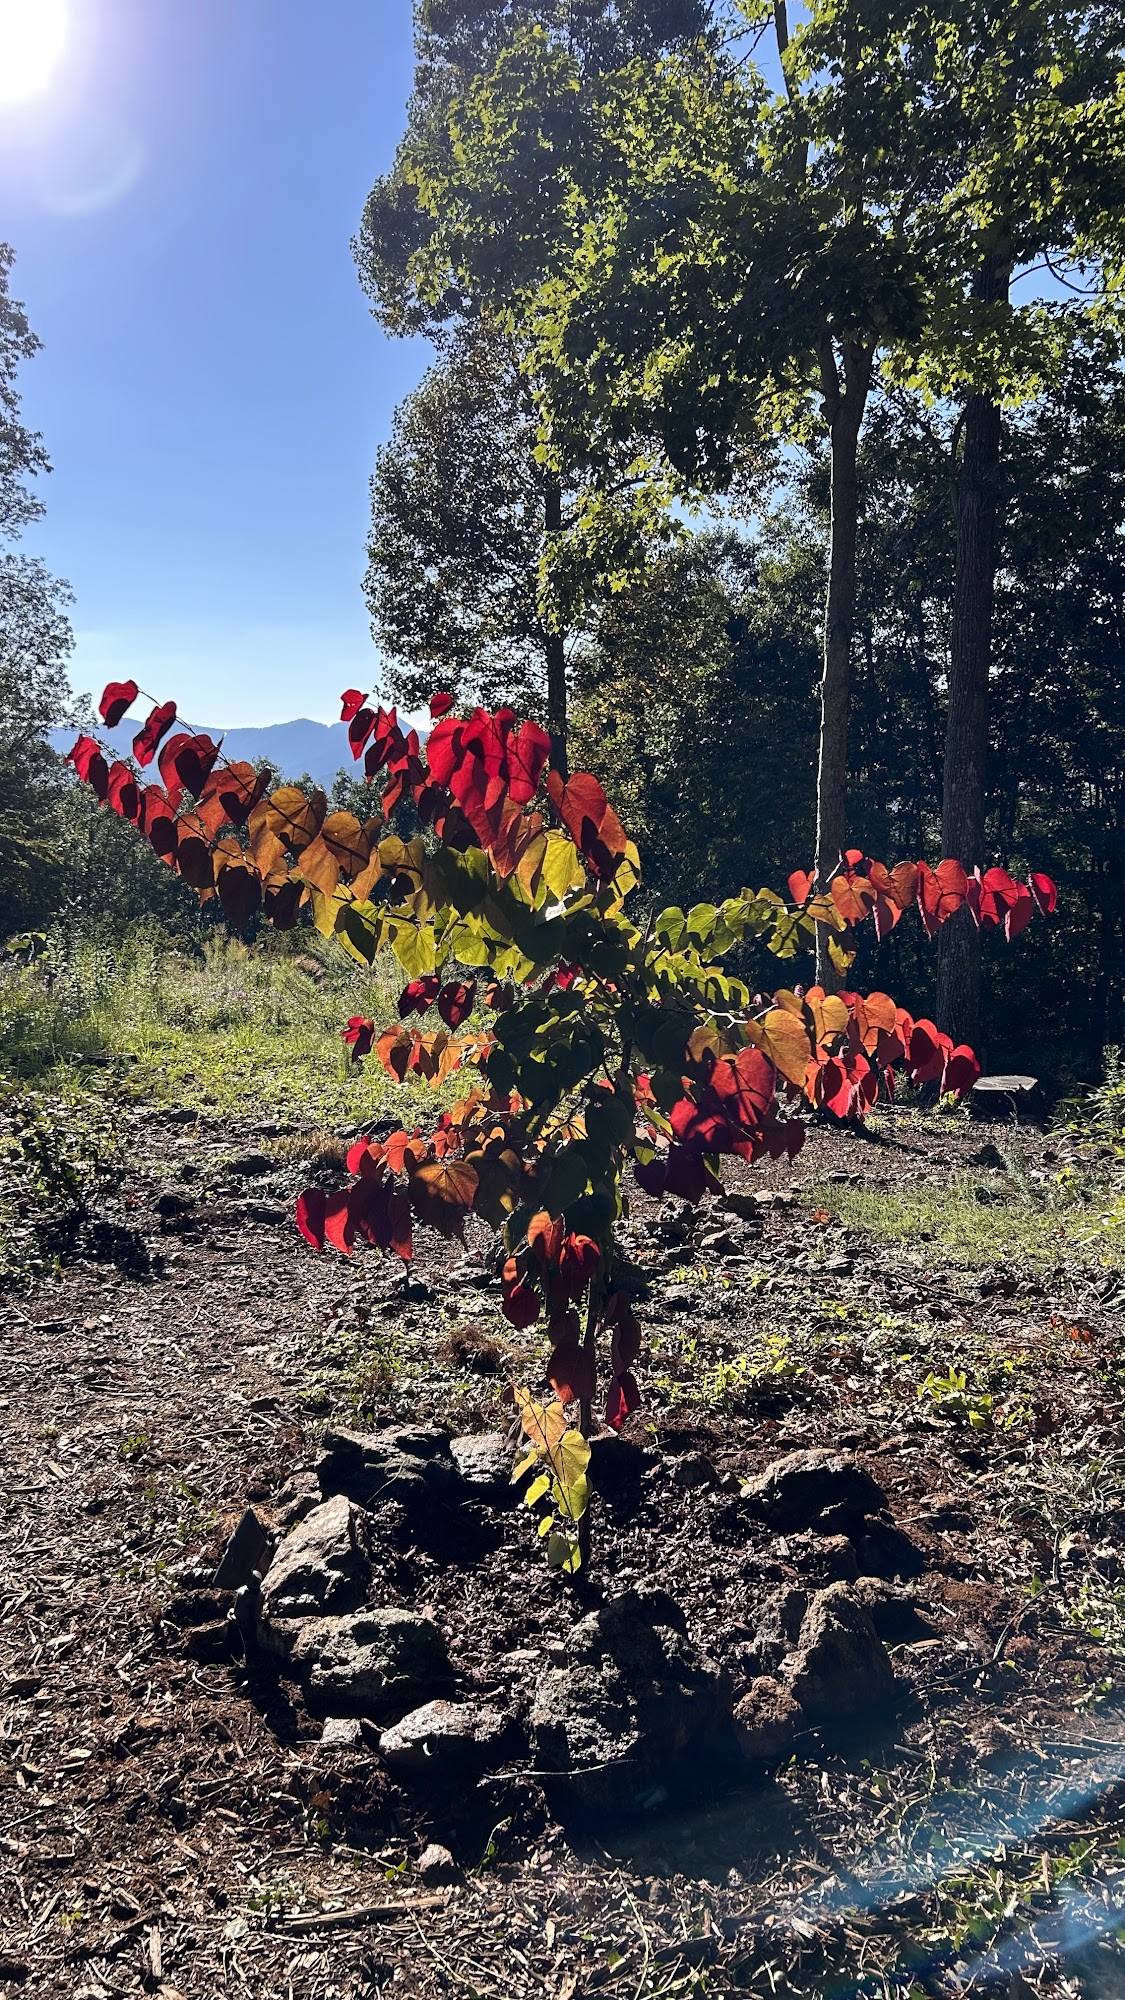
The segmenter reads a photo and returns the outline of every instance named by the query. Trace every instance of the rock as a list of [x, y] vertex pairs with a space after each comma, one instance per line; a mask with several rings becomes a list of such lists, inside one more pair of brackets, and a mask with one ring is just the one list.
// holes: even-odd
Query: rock
[[420, 1613], [394, 1609], [371, 1609], [336, 1618], [310, 1620], [298, 1628], [291, 1652], [292, 1663], [306, 1683], [310, 1705], [333, 1713], [367, 1715], [383, 1720], [402, 1714], [449, 1683], [450, 1669], [444, 1638], [431, 1619]]
[[713, 1488], [719, 1484], [719, 1476], [713, 1464], [701, 1453], [688, 1453], [671, 1461], [670, 1482], [673, 1486], [686, 1490], [708, 1487]]
[[475, 1784], [486, 1772], [501, 1769], [525, 1747], [521, 1732], [513, 1717], [487, 1705], [436, 1699], [412, 1711], [380, 1735], [379, 1751], [393, 1776], [408, 1781], [426, 1780], [437, 1783]]
[[252, 1508], [247, 1507], [230, 1537], [213, 1577], [215, 1588], [236, 1590], [248, 1582], [254, 1572], [264, 1573], [269, 1563], [272, 1546], [271, 1538]]
[[369, 1579], [369, 1565], [357, 1538], [359, 1510], [341, 1493], [315, 1507], [279, 1544], [265, 1581], [262, 1597], [263, 1609], [269, 1618], [306, 1618], [330, 1611], [341, 1613], [355, 1608], [362, 1601]]
[[812, 1582], [824, 1584], [834, 1581], [855, 1579], [859, 1572], [856, 1550], [851, 1540], [844, 1534], [825, 1534], [808, 1531], [789, 1539], [789, 1557], [800, 1573]]
[[462, 1873], [448, 1848], [438, 1843], [430, 1843], [423, 1851], [415, 1866], [415, 1872], [424, 1885], [432, 1888], [462, 1880]]
[[807, 1589], [783, 1584], [766, 1599], [757, 1623], [756, 1636], [758, 1647], [778, 1661], [797, 1644], [808, 1607], [810, 1594]]
[[682, 1244], [689, 1240], [692, 1232], [692, 1222], [681, 1209], [666, 1205], [659, 1214], [653, 1226], [653, 1232], [660, 1241], [674, 1245]]
[[695, 1310], [699, 1303], [697, 1294], [693, 1288], [685, 1285], [672, 1285], [665, 1288], [662, 1297], [663, 1303], [668, 1310], [677, 1312]]
[[248, 1199], [237, 1204], [238, 1212], [245, 1220], [267, 1225], [277, 1226], [286, 1221], [289, 1213], [281, 1204], [259, 1199]]
[[921, 1575], [926, 1565], [924, 1556], [908, 1535], [889, 1520], [875, 1518], [864, 1522], [865, 1532], [855, 1538], [858, 1566], [861, 1573], [882, 1577], [912, 1578]]
[[184, 1649], [187, 1656], [198, 1663], [213, 1664], [227, 1661], [231, 1658], [232, 1629], [229, 1621], [225, 1617], [216, 1622], [199, 1624], [188, 1629], [184, 1637]]
[[723, 1205], [726, 1211], [744, 1222], [758, 1225], [761, 1221], [763, 1205], [758, 1193], [739, 1191], [731, 1191], [725, 1195]]
[[510, 1504], [517, 1497], [511, 1481], [514, 1453], [509, 1439], [504, 1434], [483, 1434], [450, 1439], [450, 1450], [453, 1461], [471, 1497], [495, 1504]]
[[316, 1470], [324, 1494], [343, 1494], [364, 1507], [387, 1499], [406, 1504], [455, 1499], [460, 1489], [461, 1482], [449, 1452], [449, 1439], [443, 1431], [426, 1427], [410, 1427], [365, 1434], [329, 1429]]
[[226, 1162], [225, 1170], [228, 1174], [243, 1178], [257, 1177], [271, 1172], [277, 1164], [275, 1160], [261, 1151], [249, 1151]]
[[277, 1495], [273, 1508], [279, 1527], [284, 1530], [293, 1527], [306, 1517], [321, 1501], [322, 1496], [319, 1479], [315, 1471], [310, 1468], [294, 1472]]
[[489, 1269], [471, 1262], [462, 1262], [450, 1270], [447, 1275], [447, 1286], [452, 1287], [466, 1287], [483, 1290], [490, 1288], [495, 1282], [493, 1274]]
[[878, 1637], [888, 1644], [911, 1643], [935, 1637], [938, 1629], [922, 1615], [910, 1593], [874, 1576], [860, 1576], [852, 1586], [852, 1595], [869, 1613]]
[[195, 1198], [182, 1190], [170, 1187], [161, 1190], [157, 1196], [154, 1205], [157, 1213], [167, 1220], [185, 1217], [193, 1213], [197, 1205]]
[[760, 1676], [753, 1681], [747, 1693], [734, 1707], [734, 1721], [736, 1737], [743, 1755], [751, 1762], [773, 1762], [787, 1753], [804, 1724], [802, 1709], [789, 1688], [772, 1676]]
[[360, 1718], [348, 1716], [329, 1716], [324, 1722], [320, 1738], [321, 1745], [326, 1748], [343, 1749], [358, 1747], [362, 1739]]
[[764, 1472], [747, 1482], [741, 1490], [753, 1511], [779, 1532], [785, 1533], [813, 1527], [829, 1509], [834, 1510], [832, 1525], [835, 1530], [841, 1517], [860, 1523], [864, 1516], [882, 1508], [886, 1497], [872, 1477], [847, 1456], [818, 1449], [793, 1452], [771, 1463]]
[[737, 1246], [734, 1238], [728, 1229], [716, 1229], [708, 1232], [700, 1238], [698, 1247], [702, 1254], [713, 1256], [721, 1256], [734, 1252]]
[[858, 1601], [847, 1582], [837, 1582], [813, 1595], [801, 1629], [797, 1650], [785, 1664], [784, 1672], [793, 1697], [809, 1717], [827, 1727], [845, 1727], [857, 1721], [895, 1713], [896, 1685], [892, 1664], [866, 1607]]
[[537, 1684], [531, 1716], [537, 1766], [546, 1789], [564, 1807], [614, 1814], [631, 1812], [664, 1796], [668, 1786], [698, 1772], [709, 1752], [718, 1752], [729, 1732], [732, 1692], [728, 1676], [690, 1640], [681, 1608], [663, 1591], [632, 1590], [581, 1618], [568, 1636], [565, 1664], [547, 1669]]
[[1005, 1166], [1004, 1158], [994, 1143], [988, 1142], [967, 1157], [966, 1164], [971, 1167], [993, 1170], [1002, 1170]]

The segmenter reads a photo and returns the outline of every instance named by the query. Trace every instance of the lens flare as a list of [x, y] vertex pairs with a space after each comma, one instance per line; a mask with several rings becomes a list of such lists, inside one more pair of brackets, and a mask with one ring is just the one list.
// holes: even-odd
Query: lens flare
[[0, 106], [18, 103], [35, 96], [47, 88], [65, 49], [70, 26], [66, 0], [0, 0]]

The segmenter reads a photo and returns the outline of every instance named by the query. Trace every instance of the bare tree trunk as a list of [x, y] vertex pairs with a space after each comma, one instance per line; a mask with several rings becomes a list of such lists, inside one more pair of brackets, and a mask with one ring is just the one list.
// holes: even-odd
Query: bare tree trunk
[[[843, 380], [830, 342], [825, 342], [820, 355], [824, 415], [829, 427], [831, 454], [831, 505], [829, 571], [824, 630], [817, 796], [816, 864], [821, 888], [836, 869], [846, 846], [847, 743], [850, 700], [850, 660], [855, 614], [858, 517], [858, 442], [872, 377], [873, 349], [869, 346], [845, 345]], [[816, 969], [818, 982], [830, 991], [840, 983], [828, 951], [829, 933], [821, 927], [817, 940]]]
[[[597, 1342], [601, 1317], [602, 1289], [600, 1279], [595, 1277], [589, 1288], [583, 1344], [596, 1385], [597, 1357]], [[580, 1574], [583, 1580], [588, 1576], [591, 1550], [591, 1500], [578, 1524], [578, 1545], [580, 1553]], [[579, 1429], [582, 1436], [589, 1440], [593, 1430], [593, 1400], [584, 1398], [579, 1402]]]
[[[954, 496], [957, 536], [951, 629], [949, 688], [943, 783], [942, 851], [971, 869], [983, 860], [989, 729], [989, 680], [1000, 508], [1001, 411], [997, 403], [985, 394], [969, 396], [963, 412], [961, 461], [955, 472]], [[937, 1023], [956, 1042], [976, 1043], [980, 1024], [981, 958], [980, 935], [967, 910], [963, 910], [939, 932]], [[978, 299], [995, 302], [1007, 299], [1010, 264], [992, 257], [983, 266], [975, 288]]]
[[[547, 681], [547, 707], [548, 727], [553, 742], [552, 765], [564, 779], [568, 776], [568, 715], [567, 678], [564, 634], [549, 628], [544, 635]], [[545, 490], [545, 530], [549, 542], [560, 534], [562, 529], [562, 496], [561, 483], [555, 474], [548, 473]]]

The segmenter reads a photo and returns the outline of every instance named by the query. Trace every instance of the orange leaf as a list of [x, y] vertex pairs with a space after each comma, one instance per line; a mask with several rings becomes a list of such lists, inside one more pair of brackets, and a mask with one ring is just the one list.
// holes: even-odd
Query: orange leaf
[[804, 1088], [806, 1071], [810, 1056], [810, 1036], [802, 1020], [782, 1007], [770, 1008], [763, 1021], [746, 1023], [746, 1033], [751, 1042], [765, 1054], [780, 1074], [799, 1088]]
[[419, 1168], [410, 1176], [409, 1185], [412, 1204], [419, 1219], [445, 1235], [460, 1235], [466, 1211], [472, 1208], [478, 1185], [477, 1172], [463, 1160], [448, 1160]]

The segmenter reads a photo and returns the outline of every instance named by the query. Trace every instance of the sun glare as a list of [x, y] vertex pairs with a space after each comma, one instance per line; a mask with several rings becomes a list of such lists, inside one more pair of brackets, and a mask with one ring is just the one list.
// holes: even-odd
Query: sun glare
[[65, 48], [69, 25], [66, 0], [0, 0], [0, 105], [13, 104], [35, 96], [47, 87]]

